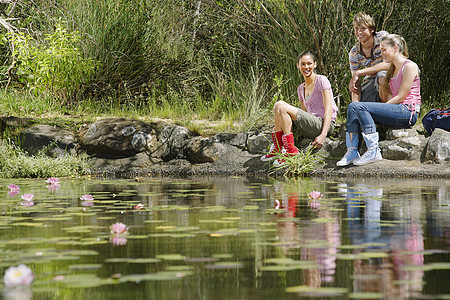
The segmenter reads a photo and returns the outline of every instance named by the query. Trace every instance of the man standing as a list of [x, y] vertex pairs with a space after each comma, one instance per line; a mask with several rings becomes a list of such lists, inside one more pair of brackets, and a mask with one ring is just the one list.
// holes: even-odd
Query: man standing
[[375, 22], [371, 16], [363, 12], [360, 12], [353, 17], [353, 24], [354, 32], [358, 40], [354, 47], [349, 51], [349, 60], [352, 77], [349, 84], [349, 88], [351, 92], [352, 102], [383, 102], [387, 101], [387, 92], [380, 88], [389, 67], [389, 63], [385, 63], [381, 56], [380, 39], [389, 33], [385, 31], [375, 32]]

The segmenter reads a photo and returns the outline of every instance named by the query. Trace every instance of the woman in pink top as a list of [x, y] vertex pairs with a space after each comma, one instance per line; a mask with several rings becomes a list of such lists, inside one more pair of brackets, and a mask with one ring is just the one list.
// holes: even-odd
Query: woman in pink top
[[[292, 122], [300, 128], [304, 136], [314, 139], [312, 145], [317, 148], [322, 147], [328, 133], [329, 135], [334, 129], [338, 109], [334, 101], [330, 83], [325, 76], [316, 74], [315, 71], [317, 65], [315, 57], [310, 51], [305, 51], [300, 54], [297, 62], [297, 66], [305, 80], [298, 88], [298, 95], [301, 105], [301, 109], [293, 106], [283, 101], [276, 102], [274, 106], [274, 119], [275, 125], [272, 134], [273, 144], [269, 152], [260, 159], [264, 161], [269, 161], [276, 158], [278, 154], [282, 153], [285, 155], [295, 155], [299, 153], [298, 149], [294, 146], [294, 139], [292, 131]], [[274, 166], [281, 166], [285, 161], [281, 159], [277, 159], [274, 163]]]
[[[386, 76], [383, 88], [389, 93], [389, 97], [385, 103], [363, 102], [355, 102], [350, 104], [348, 108], [347, 115], [346, 139], [347, 151], [343, 158], [337, 164], [337, 166], [345, 166], [351, 163], [355, 165], [362, 165], [382, 160], [381, 151], [378, 145], [379, 136], [375, 124], [379, 123], [394, 127], [401, 127], [405, 128], [414, 125], [417, 119], [421, 103], [419, 70], [418, 66], [413, 62], [408, 59], [408, 54], [406, 42], [402, 37], [394, 34], [389, 34], [381, 39], [381, 49], [383, 58], [385, 62], [390, 63], [390, 68]], [[367, 151], [360, 157], [358, 150], [359, 134], [360, 130], [366, 143]]]

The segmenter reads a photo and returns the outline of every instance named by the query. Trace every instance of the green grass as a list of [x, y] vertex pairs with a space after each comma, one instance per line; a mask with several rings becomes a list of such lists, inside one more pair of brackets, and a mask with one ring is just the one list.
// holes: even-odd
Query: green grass
[[316, 168], [324, 164], [324, 158], [322, 154], [316, 153], [314, 148], [309, 146], [304, 149], [300, 149], [299, 155], [291, 156], [285, 156], [281, 154], [277, 155], [277, 159], [282, 159], [286, 162], [282, 166], [278, 167], [272, 167], [269, 174], [274, 174], [279, 172], [279, 170], [282, 170], [284, 176], [289, 177], [299, 177], [308, 175], [312, 171]]
[[10, 142], [0, 141], [0, 178], [36, 178], [59, 177], [76, 177], [86, 175], [89, 167], [88, 157], [83, 155], [66, 155], [55, 157], [50, 157], [45, 154], [45, 150], [40, 152], [34, 156], [30, 156]]

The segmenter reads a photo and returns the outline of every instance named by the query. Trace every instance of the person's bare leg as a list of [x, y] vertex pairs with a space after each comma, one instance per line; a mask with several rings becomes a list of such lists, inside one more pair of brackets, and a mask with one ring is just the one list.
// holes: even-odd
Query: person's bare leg
[[274, 109], [274, 113], [275, 123], [274, 131], [283, 131], [284, 135], [291, 133], [292, 129], [292, 120], [296, 120], [298, 108], [295, 107], [283, 101], [278, 101], [275, 105]]

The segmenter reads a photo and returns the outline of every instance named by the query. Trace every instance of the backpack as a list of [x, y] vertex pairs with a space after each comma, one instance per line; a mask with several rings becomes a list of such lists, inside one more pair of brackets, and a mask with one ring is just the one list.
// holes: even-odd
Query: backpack
[[440, 128], [445, 130], [450, 131], [450, 107], [443, 109], [432, 109], [423, 117], [422, 122], [426, 131], [430, 134], [432, 133], [435, 128]]

